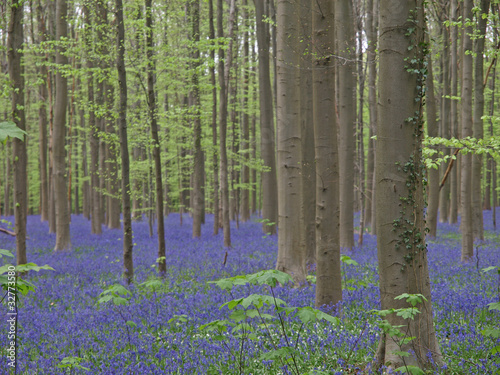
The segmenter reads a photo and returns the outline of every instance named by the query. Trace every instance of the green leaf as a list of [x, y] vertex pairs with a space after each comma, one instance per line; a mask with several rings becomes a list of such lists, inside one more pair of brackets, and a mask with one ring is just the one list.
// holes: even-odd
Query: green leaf
[[0, 122], [0, 142], [5, 142], [9, 137], [12, 138], [17, 138], [23, 141], [24, 141], [24, 136], [28, 134], [23, 130], [17, 127], [15, 123], [11, 121]]
[[126, 323], [129, 327], [134, 328], [138, 327], [137, 326], [137, 324], [135, 322], [131, 321], [127, 321]]
[[485, 273], [490, 271], [493, 270], [499, 270], [500, 273], [500, 268], [496, 266], [489, 266], [491, 267], [484, 268], [483, 267], [482, 272], [486, 272]]
[[500, 311], [500, 302], [495, 302], [497, 303], [490, 303], [488, 304], [489, 308], [487, 309], [492, 310], [496, 310]]
[[346, 264], [351, 265], [358, 266], [358, 263], [354, 260], [348, 256], [346, 255], [341, 255], [341, 262], [345, 263]]
[[481, 332], [483, 335], [487, 337], [498, 338], [500, 337], [500, 329], [492, 328], [486, 328], [481, 331]]
[[396, 369], [396, 371], [398, 371], [404, 373], [410, 373], [413, 375], [425, 375], [424, 371], [422, 370], [418, 367], [414, 366], [409, 366], [403, 366]]
[[397, 300], [401, 300], [400, 299], [406, 298], [406, 302], [410, 304], [410, 305], [414, 307], [415, 306], [419, 303], [422, 303], [422, 300], [427, 301], [427, 298], [421, 294], [412, 294], [404, 293], [394, 298]]
[[10, 252], [10, 251], [2, 249], [0, 249], [0, 258], [2, 258], [2, 256], [13, 257], [15, 256]]
[[392, 354], [402, 357], [409, 357], [410, 355], [410, 353], [406, 351], [393, 351]]
[[272, 361], [281, 359], [293, 354], [294, 353], [294, 349], [290, 347], [284, 347], [279, 349], [268, 351], [270, 352], [263, 353], [259, 358], [262, 360], [272, 360]]

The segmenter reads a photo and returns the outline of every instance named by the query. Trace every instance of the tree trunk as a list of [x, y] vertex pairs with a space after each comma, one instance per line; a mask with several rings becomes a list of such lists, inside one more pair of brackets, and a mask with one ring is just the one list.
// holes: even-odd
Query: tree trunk
[[[54, 162], [53, 171], [54, 190], [55, 198], [56, 228], [56, 241], [55, 250], [68, 250], [71, 248], [70, 231], [70, 214], [68, 204], [67, 195], [65, 149], [66, 121], [67, 97], [67, 79], [63, 75], [59, 69], [56, 74], [56, 84], [57, 90], [55, 108], [53, 136], [53, 158]], [[67, 28], [67, 4], [66, 0], [57, 0], [56, 5], [56, 41], [59, 42], [68, 37]], [[64, 49], [62, 45], [58, 45], [56, 51], [56, 64], [60, 67], [68, 64], [68, 59], [64, 53]]]
[[[478, 34], [475, 40], [474, 89], [474, 98], [473, 137], [479, 140], [483, 138], [484, 133], [483, 124], [484, 104], [483, 67], [484, 61], [483, 56], [485, 48], [485, 38], [487, 19], [482, 15], [487, 15], [489, 10], [490, 0], [480, 0], [481, 11], [477, 11], [477, 28]], [[474, 239], [484, 240], [483, 216], [482, 205], [482, 176], [483, 156], [477, 154], [472, 156], [472, 173], [471, 177], [472, 181], [472, 196], [471, 200], [472, 208], [472, 213], [473, 233]]]
[[[40, 105], [38, 113], [39, 115], [39, 150], [40, 154], [39, 158], [40, 166], [40, 191], [41, 221], [44, 222], [49, 220], [49, 197], [47, 168], [48, 164], [47, 151], [48, 153], [47, 146], [48, 142], [47, 137], [47, 113], [46, 102], [48, 98], [47, 81], [46, 83], [48, 69], [46, 65], [42, 64], [39, 69], [39, 77], [40, 81], [38, 94]], [[41, 3], [39, 2], [37, 9], [38, 37], [41, 44], [46, 41], [46, 37], [45, 18], [44, 19]], [[48, 62], [48, 58], [44, 56], [44, 62]]]
[[[25, 102], [24, 93], [25, 86], [24, 77], [24, 69], [21, 63], [23, 46], [23, 13], [24, 15], [22, 1], [12, 3], [8, 34], [7, 48], [8, 52], [8, 65], [9, 77], [12, 83], [12, 120], [20, 130], [26, 130], [26, 121], [24, 109]], [[14, 181], [13, 185], [14, 193], [14, 207], [16, 242], [16, 261], [18, 265], [27, 263], [26, 248], [26, 237], [27, 207], [28, 201], [26, 181], [27, 181], [27, 160], [26, 137], [22, 140], [17, 138], [13, 139], [13, 157]]]
[[[462, 246], [462, 261], [466, 261], [471, 259], [473, 255], [473, 233], [472, 210], [472, 154], [461, 154], [461, 174], [460, 195]], [[462, 132], [461, 137], [473, 136], [472, 126], [473, 122], [472, 113], [472, 90], [473, 68], [472, 45], [471, 35], [473, 31], [472, 26], [464, 25], [463, 34], [462, 77], [462, 98], [461, 105], [462, 121], [461, 128]], [[473, 0], [464, 0], [463, 19], [472, 22], [473, 16]]]
[[342, 248], [350, 249], [354, 248], [354, 229], [353, 225], [354, 215], [354, 162], [355, 146], [354, 131], [356, 124], [356, 64], [354, 22], [352, 0], [336, 0], [335, 5], [335, 37], [339, 49], [336, 54], [340, 56], [340, 61], [338, 65], [339, 97], [338, 108], [340, 124], [339, 161], [341, 179], [340, 184], [340, 242]]
[[243, 223], [250, 219], [249, 194], [250, 172], [248, 164], [250, 159], [249, 150], [249, 110], [248, 106], [249, 102], [248, 98], [249, 96], [249, 38], [248, 25], [249, 27], [248, 7], [247, 0], [243, 0], [243, 4], [242, 4], [244, 28], [243, 35], [243, 85], [242, 89], [243, 93], [242, 106], [241, 137], [241, 144], [240, 149], [243, 156], [243, 162], [241, 168], [241, 183], [242, 187], [241, 192], [241, 219]]
[[155, 179], [157, 227], [158, 243], [158, 270], [161, 276], [165, 276], [166, 270], [166, 258], [164, 221], [163, 210], [163, 189], [161, 163], [161, 150], [158, 133], [157, 119], [156, 100], [154, 82], [155, 66], [153, 56], [153, 29], [152, 0], [145, 0], [146, 24], [147, 31], [146, 36], [146, 54], [148, 62], [147, 69], [147, 83], [148, 99], [149, 115], [152, 139], [153, 155], [155, 167]]
[[[441, 119], [441, 127], [439, 130], [439, 136], [446, 138], [450, 138], [451, 130], [450, 114], [451, 104], [451, 99], [448, 97], [451, 95], [450, 74], [450, 59], [449, 36], [448, 29], [444, 26], [442, 27], [443, 49], [443, 53], [441, 58], [442, 66], [442, 74], [441, 72], [442, 82], [441, 86], [442, 88], [441, 111], [440, 115]], [[450, 205], [450, 181], [447, 179], [437, 198], [433, 197], [432, 204], [438, 203], [439, 222], [448, 222]], [[430, 220], [429, 226], [431, 236], [435, 238], [435, 226], [433, 222], [434, 209], [431, 204], [431, 200], [430, 196], [433, 192], [430, 187], [428, 191], [429, 207], [429, 216], [428, 221]], [[439, 166], [438, 175], [444, 176], [448, 163], [443, 163]], [[441, 150], [445, 155], [451, 155], [450, 149], [445, 148]], [[443, 23], [446, 19], [446, 15], [442, 14], [438, 20]], [[433, 169], [429, 173], [429, 178], [435, 173]], [[432, 80], [428, 79], [428, 88]], [[429, 130], [429, 135], [432, 133]]]
[[119, 113], [118, 121], [120, 141], [122, 182], [121, 187], [121, 192], [123, 212], [123, 259], [124, 265], [123, 278], [130, 284], [133, 279], [134, 274], [133, 259], [133, 245], [130, 192], [131, 188], [129, 175], [130, 171], [126, 116], [127, 106], [127, 84], [124, 53], [125, 55], [125, 37], [122, 0], [116, 0], [117, 43], [117, 49], [118, 53], [116, 65], [117, 65], [119, 89], [120, 90]]
[[335, 19], [333, 2], [326, 0], [319, 0], [312, 9], [314, 58], [313, 64], [313, 106], [316, 176], [316, 250], [317, 268], [315, 305], [319, 307], [324, 305], [335, 306], [342, 298], [342, 291], [340, 257], [340, 217], [339, 160], [337, 140], [337, 125], [335, 109], [335, 60], [331, 56], [334, 44], [333, 31], [333, 26]]
[[[87, 143], [87, 131], [83, 130], [81, 131], [82, 141], [82, 146], [81, 150], [82, 158], [82, 168], [83, 176], [85, 179], [83, 183], [82, 193], [82, 207], [83, 215], [86, 219], [90, 220], [91, 204], [91, 194], [90, 185], [88, 180], [89, 174], [88, 170]], [[85, 129], [85, 112], [82, 106], [80, 110], [80, 125], [81, 129]]]
[[193, 100], [191, 112], [193, 120], [194, 152], [193, 187], [192, 196], [193, 194], [193, 223], [192, 234], [193, 238], [201, 237], [202, 211], [204, 202], [203, 185], [203, 160], [204, 156], [201, 146], [201, 122], [200, 97], [198, 77], [198, 71], [200, 63], [200, 53], [198, 45], [200, 40], [199, 20], [200, 12], [200, 7], [199, 0], [191, 0], [190, 5], [192, 29], [191, 40], [193, 44], [193, 48], [191, 54], [193, 60], [192, 65], [192, 94]]
[[[436, 363], [442, 363], [433, 323], [429, 276], [425, 241], [423, 191], [421, 157], [421, 143], [423, 132], [423, 86], [424, 74], [420, 73], [424, 66], [424, 27], [423, 2], [419, 0], [403, 2], [396, 0], [380, 0], [380, 39], [379, 113], [377, 134], [376, 185], [377, 244], [378, 248], [381, 303], [382, 309], [401, 308], [408, 307], [407, 301], [394, 299], [404, 293], [420, 293], [428, 300], [416, 306], [420, 312], [412, 321], [390, 313], [385, 317], [392, 326], [403, 326], [397, 329], [406, 337], [415, 337], [408, 343], [400, 342], [401, 338], [382, 334], [378, 356], [379, 364], [389, 364], [394, 368], [409, 365], [415, 365], [423, 368], [431, 366], [430, 350]], [[406, 358], [398, 355], [398, 351], [412, 350], [414, 355]]]
[[300, 64], [300, 121], [302, 141], [301, 145], [302, 149], [302, 157], [301, 164], [302, 168], [301, 179], [302, 198], [301, 207], [301, 229], [302, 233], [301, 240], [301, 248], [305, 249], [306, 264], [309, 271], [316, 263], [316, 246], [315, 242], [316, 236], [315, 222], [316, 190], [316, 171], [315, 158], [314, 135], [313, 108], [313, 92], [312, 81], [313, 75], [311, 50], [313, 45], [311, 40], [312, 32], [312, 12], [310, 11], [311, 3], [305, 0], [300, 4], [304, 10], [301, 14], [300, 45], [299, 44]]
[[[210, 66], [210, 76], [212, 88], [212, 125], [213, 165], [212, 164], [213, 172], [213, 186], [214, 184], [213, 203], [214, 221], [213, 228], [213, 234], [217, 235], [219, 231], [219, 181], [218, 164], [217, 141], [217, 91], [215, 75], [215, 66]], [[213, 0], [209, 0], [209, 36], [213, 43], [215, 43], [214, 14], [213, 16]], [[211, 60], [215, 62], [215, 50], [213, 47], [210, 51]]]
[[301, 165], [302, 157], [300, 112], [300, 61], [297, 49], [300, 36], [298, 25], [300, 24], [299, 11], [299, 5], [285, 0], [279, 0], [277, 6], [277, 80], [278, 84], [277, 93], [277, 110], [278, 122], [277, 126], [278, 154], [278, 256], [276, 268], [291, 275], [298, 286], [306, 280], [305, 250], [301, 246], [301, 230], [300, 226], [301, 206]]
[[[219, 122], [220, 130], [219, 134], [220, 172], [220, 177], [222, 204], [222, 220], [224, 236], [224, 247], [231, 247], [229, 200], [228, 173], [228, 167], [226, 143], [228, 102], [228, 91], [229, 71], [232, 65], [232, 58], [233, 34], [235, 19], [235, 0], [231, 0], [229, 12], [229, 31], [228, 35], [229, 41], [229, 45], [227, 53], [227, 59], [224, 59], [224, 49], [219, 47], [219, 83], [220, 87], [219, 106]], [[218, 37], [223, 39], [223, 15], [224, 13], [222, 0], [218, 0], [217, 21]]]
[[[453, 26], [457, 19], [457, 0], [451, 0], [451, 15], [450, 19], [452, 23], [451, 30], [451, 47], [450, 62], [451, 84], [451, 95], [453, 99], [451, 102], [450, 111], [451, 137], [458, 138], [458, 132], [459, 128], [458, 124], [459, 120], [457, 107], [458, 101], [455, 99], [458, 95], [458, 78], [457, 49], [458, 33], [457, 26]], [[458, 164], [452, 170], [451, 172], [449, 187], [445, 185], [442, 190], [440, 199], [443, 203], [440, 209], [440, 221], [444, 222], [444, 218], [448, 217], [448, 222], [451, 224], [457, 223], [458, 217], [458, 171], [459, 169]], [[448, 216], [445, 203], [449, 198], [449, 216]]]
[[256, 33], [258, 45], [259, 102], [260, 106], [260, 149], [263, 166], [267, 169], [261, 173], [262, 189], [262, 212], [263, 224], [262, 228], [264, 233], [276, 234], [276, 227], [278, 220], [278, 209], [277, 204], [278, 200], [275, 151], [275, 138], [274, 125], [273, 98], [271, 86], [269, 58], [270, 40], [269, 25], [265, 21], [264, 17], [268, 16], [264, 8], [264, 0], [254, 0], [256, 12]]
[[[427, 171], [428, 177], [428, 183], [426, 188], [427, 192], [428, 205], [426, 222], [430, 237], [435, 238], [437, 230], [437, 221], [439, 201], [439, 169], [431, 168]], [[432, 61], [432, 54], [427, 57], [428, 64], [427, 67], [428, 70], [426, 96], [426, 101], [427, 109], [426, 113], [427, 117], [427, 127], [429, 137], [438, 137], [438, 129], [436, 105], [436, 101], [434, 93], [434, 89]], [[433, 156], [434, 161], [437, 158], [437, 154]]]

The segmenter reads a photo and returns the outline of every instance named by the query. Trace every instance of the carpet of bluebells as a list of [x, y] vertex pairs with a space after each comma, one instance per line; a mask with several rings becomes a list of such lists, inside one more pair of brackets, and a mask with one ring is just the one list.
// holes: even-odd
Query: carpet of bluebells
[[[43, 270], [28, 276], [37, 290], [22, 297], [19, 309], [19, 330], [18, 373], [25, 374], [187, 374], [293, 374], [292, 369], [276, 361], [263, 360], [261, 354], [270, 348], [264, 339], [242, 341], [228, 332], [222, 339], [198, 328], [217, 319], [226, 319], [229, 313], [228, 307], [219, 308], [224, 302], [256, 292], [269, 293], [268, 288], [241, 286], [229, 293], [207, 282], [273, 268], [277, 255], [276, 237], [263, 235], [257, 218], [232, 229], [232, 246], [224, 266], [225, 250], [222, 246], [222, 235], [212, 235], [213, 218], [208, 216], [200, 239], [191, 239], [191, 220], [185, 215], [181, 226], [179, 214], [172, 214], [166, 219], [167, 273], [163, 288], [151, 291], [138, 284], [156, 278], [157, 238], [150, 236], [147, 221], [133, 223], [136, 284], [127, 288], [132, 292], [127, 305], [97, 304], [100, 294], [110, 286], [122, 283], [122, 231], [105, 229], [100, 236], [90, 234], [90, 222], [80, 216], [71, 217], [72, 252], [53, 252], [56, 236], [48, 233], [48, 225], [35, 216], [28, 217], [28, 261], [53, 267], [55, 271]], [[491, 212], [484, 212], [485, 242], [477, 244], [475, 260], [466, 264], [460, 262], [460, 237], [458, 225], [440, 224], [437, 239], [428, 241], [430, 271], [436, 330], [446, 366], [432, 372], [442, 374], [494, 374], [500, 372], [500, 356], [491, 351], [500, 341], [480, 333], [486, 328], [500, 328], [499, 311], [488, 311], [488, 304], [500, 300], [499, 280], [497, 272], [481, 272], [488, 266], [500, 266], [500, 231], [493, 230]], [[343, 264], [344, 291], [340, 326], [324, 322], [308, 324], [301, 328], [300, 321], [292, 317], [284, 318], [299, 353], [298, 361], [302, 374], [369, 374], [379, 337], [378, 318], [370, 310], [379, 309], [376, 238], [366, 233], [363, 246], [347, 253], [359, 265]], [[312, 306], [314, 302], [314, 284], [299, 288], [275, 286], [273, 291], [290, 306]], [[6, 374], [7, 315], [0, 313], [0, 374]], [[15, 250], [15, 238], [0, 233], [0, 248]], [[78, 366], [60, 368], [61, 361], [67, 357], [78, 358]], [[278, 326], [271, 331], [279, 345], [285, 345]]]

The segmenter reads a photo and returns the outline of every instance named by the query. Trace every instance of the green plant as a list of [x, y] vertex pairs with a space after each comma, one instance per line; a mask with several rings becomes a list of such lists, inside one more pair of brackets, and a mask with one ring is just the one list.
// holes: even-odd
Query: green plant
[[80, 370], [89, 371], [90, 369], [79, 364], [84, 360], [82, 358], [78, 357], [66, 357], [61, 360], [61, 362], [56, 366], [59, 368], [63, 368], [68, 369], [68, 374], [74, 373], [73, 372], [73, 370], [79, 369]]
[[[233, 299], [221, 305], [221, 309], [226, 307], [231, 311], [227, 319], [213, 321], [198, 328], [212, 335], [212, 339], [223, 343], [238, 364], [240, 375], [244, 372], [245, 363], [244, 352], [245, 342], [263, 340], [267, 343], [269, 350], [261, 354], [259, 359], [269, 361], [279, 361], [283, 367], [288, 365], [294, 373], [300, 374], [297, 351], [304, 325], [318, 322], [323, 320], [336, 325], [340, 323], [339, 319], [311, 307], [289, 307], [284, 300], [276, 298], [274, 288], [278, 285], [285, 285], [294, 280], [287, 274], [276, 270], [268, 270], [246, 275], [241, 275], [212, 282], [222, 289], [231, 292], [234, 287], [240, 285], [248, 285], [267, 286], [270, 294], [266, 295], [260, 294], [251, 294], [246, 297]], [[286, 316], [298, 318], [301, 323], [294, 337], [284, 320]], [[240, 349], [238, 354], [228, 346], [226, 342], [230, 336], [237, 338], [240, 342]], [[279, 346], [280, 338], [285, 342], [285, 346]]]
[[406, 363], [405, 358], [410, 356], [409, 352], [403, 350], [403, 347], [415, 339], [416, 338], [408, 335], [409, 329], [403, 331], [401, 328], [405, 327], [409, 328], [410, 320], [414, 320], [415, 316], [420, 313], [419, 309], [416, 306], [428, 300], [421, 294], [414, 294], [404, 293], [394, 298], [398, 300], [406, 299], [406, 302], [411, 306], [406, 308], [379, 310], [371, 310], [371, 312], [381, 317], [385, 317], [390, 314], [395, 314], [408, 321], [408, 325], [392, 325], [388, 320], [384, 319], [381, 320], [377, 323], [381, 330], [395, 341], [400, 350], [391, 353], [401, 357], [404, 365], [395, 370], [404, 373], [410, 373], [413, 375], [421, 375], [425, 373], [419, 367], [408, 365]]

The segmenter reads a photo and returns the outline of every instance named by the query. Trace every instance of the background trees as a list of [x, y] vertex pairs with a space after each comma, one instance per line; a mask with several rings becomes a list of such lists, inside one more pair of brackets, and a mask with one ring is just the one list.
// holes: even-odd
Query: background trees
[[[340, 298], [339, 265], [340, 247], [356, 250], [355, 235], [361, 247], [363, 232], [379, 233], [382, 248], [386, 250], [387, 219], [396, 220], [396, 206], [404, 188], [393, 162], [407, 163], [411, 149], [415, 164], [421, 155], [409, 145], [404, 150], [383, 138], [396, 135], [398, 128], [387, 128], [379, 135], [380, 126], [403, 125], [402, 116], [413, 119], [418, 108], [418, 127], [428, 118], [421, 131], [446, 139], [473, 136], [489, 142], [499, 132], [496, 110], [497, 3], [486, 1], [430, 1], [426, 7], [428, 44], [427, 106], [415, 108], [408, 92], [390, 92], [401, 59], [390, 60], [386, 54], [397, 42], [378, 32], [379, 21], [388, 27], [408, 21], [392, 19], [386, 12], [392, 3], [375, 0], [338, 1], [332, 10], [329, 2], [310, 3], [266, 0], [201, 2], [197, 0], [98, 2], [41, 0], [34, 4], [11, 1], [2, 26], [2, 62], [0, 109], [21, 128], [26, 115], [27, 142], [11, 141], [2, 146], [1, 181], [3, 215], [16, 214], [20, 257], [23, 252], [23, 214], [41, 214], [57, 237], [57, 250], [70, 248], [69, 213], [82, 213], [91, 220], [91, 234], [100, 235], [103, 224], [118, 229], [123, 212], [125, 269], [132, 278], [130, 215], [136, 220], [148, 220], [151, 236], [158, 236], [159, 257], [165, 256], [163, 217], [172, 211], [193, 215], [193, 237], [202, 233], [205, 212], [214, 213], [214, 235], [223, 227], [223, 246], [231, 247], [231, 225], [261, 215], [264, 233], [274, 235], [279, 227], [277, 267], [293, 274], [298, 283], [303, 282], [317, 261], [318, 291], [322, 296], [317, 303], [336, 303]], [[433, 170], [425, 197], [418, 197], [418, 219], [411, 222], [420, 230], [423, 201], [428, 198], [431, 231], [438, 219], [455, 223], [460, 213], [464, 245], [464, 261], [473, 256], [473, 236], [481, 239], [480, 203], [495, 210], [497, 199], [496, 154], [488, 158], [465, 155], [463, 143], [441, 140], [433, 159], [444, 159], [439, 170]], [[421, 36], [407, 45], [406, 70], [424, 41]], [[454, 154], [457, 158], [438, 196], [438, 187]], [[364, 209], [360, 227], [354, 227], [354, 209]], [[427, 175], [419, 169], [418, 189]], [[378, 74], [379, 61], [387, 61], [384, 71]], [[401, 17], [410, 17], [409, 8], [401, 8]], [[411, 2], [412, 8], [421, 11], [421, 2]], [[400, 79], [416, 84], [405, 76], [403, 65]], [[403, 144], [409, 140], [406, 133], [398, 136]], [[423, 77], [411, 96], [423, 88]], [[393, 96], [406, 101], [396, 106]]]

